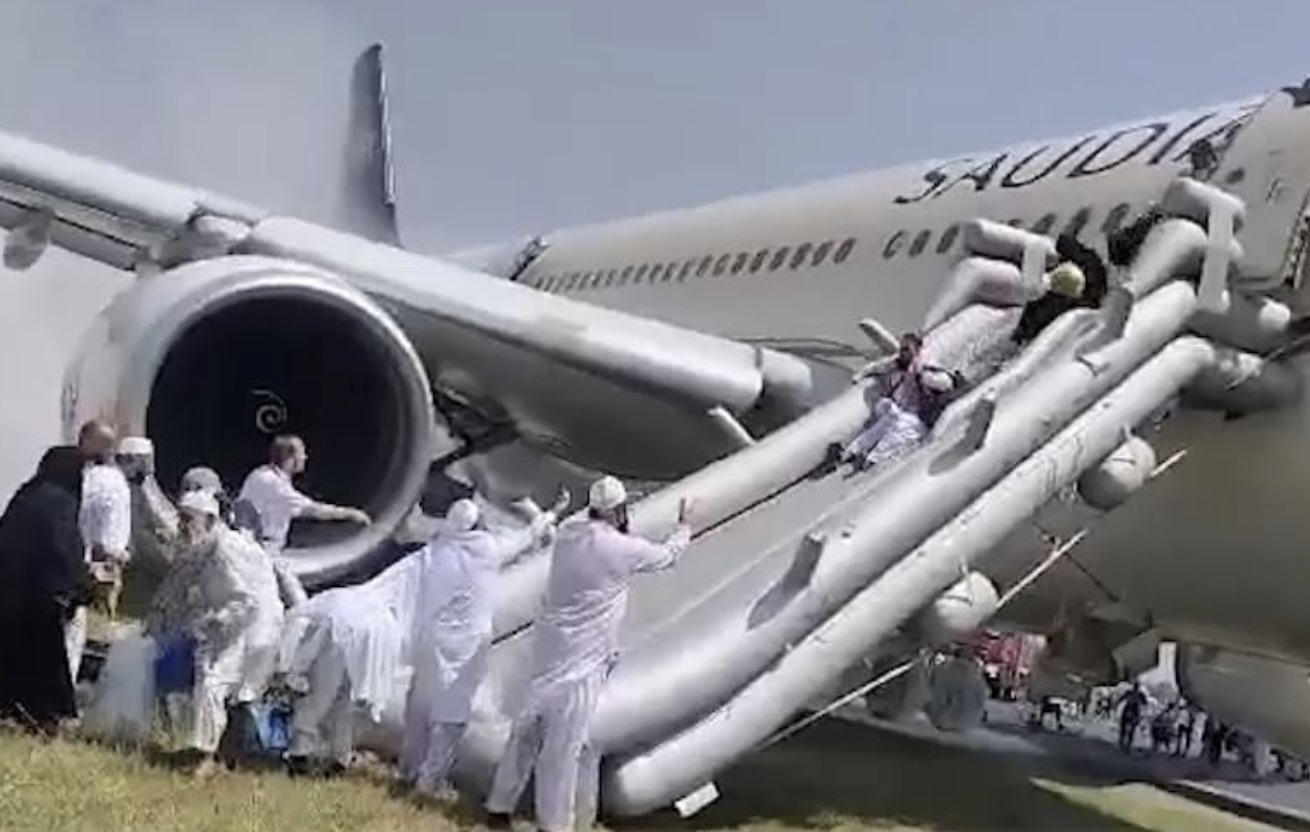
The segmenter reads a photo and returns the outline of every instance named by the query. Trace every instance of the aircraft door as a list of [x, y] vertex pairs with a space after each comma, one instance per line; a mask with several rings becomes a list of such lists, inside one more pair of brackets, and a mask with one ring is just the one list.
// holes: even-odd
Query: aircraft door
[[1310, 105], [1310, 100], [1301, 88], [1285, 88], [1269, 97], [1231, 137], [1226, 146], [1220, 148], [1221, 160], [1210, 181], [1242, 198], [1247, 207], [1247, 220], [1240, 236], [1245, 251], [1244, 274], [1250, 286], [1271, 288], [1290, 280], [1299, 285], [1305, 247], [1301, 234], [1310, 196]]

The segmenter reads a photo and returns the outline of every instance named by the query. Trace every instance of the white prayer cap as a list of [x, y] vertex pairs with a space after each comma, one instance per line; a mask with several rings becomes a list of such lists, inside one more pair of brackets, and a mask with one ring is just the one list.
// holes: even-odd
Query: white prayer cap
[[223, 490], [221, 478], [213, 469], [203, 466], [196, 466], [186, 471], [181, 478], [180, 487], [183, 493], [197, 490], [215, 493]]
[[193, 512], [201, 515], [215, 518], [219, 517], [219, 506], [216, 499], [210, 492], [203, 490], [194, 490], [184, 493], [181, 497], [178, 504], [180, 509]]
[[469, 499], [459, 499], [452, 504], [446, 514], [446, 524], [448, 531], [455, 533], [467, 532], [475, 528], [480, 518], [480, 510], [475, 502]]
[[117, 454], [127, 456], [144, 456], [153, 455], [154, 451], [154, 446], [149, 438], [138, 436], [129, 436], [123, 438], [119, 443], [117, 450]]
[[614, 509], [626, 502], [627, 498], [626, 490], [621, 482], [617, 478], [610, 476], [604, 476], [593, 483], [589, 492], [589, 507], [594, 510], [603, 511]]

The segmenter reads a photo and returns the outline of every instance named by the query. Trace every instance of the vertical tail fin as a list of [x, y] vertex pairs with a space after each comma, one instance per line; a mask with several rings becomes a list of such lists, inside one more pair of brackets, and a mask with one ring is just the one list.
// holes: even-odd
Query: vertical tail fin
[[372, 240], [397, 246], [401, 245], [396, 213], [387, 96], [381, 44], [373, 44], [363, 51], [355, 62], [351, 79], [348, 132], [346, 138], [342, 180], [335, 220], [341, 229], [364, 236]]

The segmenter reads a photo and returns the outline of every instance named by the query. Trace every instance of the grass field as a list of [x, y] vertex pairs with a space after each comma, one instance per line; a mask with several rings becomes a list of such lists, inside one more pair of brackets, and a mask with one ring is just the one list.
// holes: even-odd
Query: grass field
[[[665, 815], [614, 824], [633, 830], [748, 830], [756, 832], [857, 829], [980, 832], [991, 830], [1048, 830], [1114, 832], [1149, 830], [1228, 832], [1269, 829], [1163, 793], [1145, 785], [1096, 783], [991, 757], [835, 723], [818, 725], [792, 740], [747, 761], [718, 780], [722, 798], [688, 821]], [[21, 832], [334, 832], [440, 832], [474, 827], [465, 812], [422, 807], [390, 794], [385, 783], [364, 777], [330, 782], [293, 781], [279, 774], [225, 774], [210, 783], [198, 783], [143, 758], [67, 741], [43, 744], [10, 733], [0, 733], [0, 830]]]

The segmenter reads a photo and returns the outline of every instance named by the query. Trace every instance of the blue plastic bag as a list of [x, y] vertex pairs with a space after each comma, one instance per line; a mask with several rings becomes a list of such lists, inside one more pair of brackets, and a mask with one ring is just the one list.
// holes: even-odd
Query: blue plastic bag
[[279, 756], [289, 748], [289, 736], [290, 710], [279, 704], [262, 704], [254, 706], [259, 742], [264, 751], [275, 756]]
[[235, 706], [231, 712], [227, 731], [224, 738], [225, 745], [232, 757], [249, 759], [268, 758], [279, 759], [289, 746], [289, 731], [290, 711], [280, 704], [268, 702], [254, 702]]
[[162, 639], [155, 663], [155, 680], [157, 696], [172, 693], [190, 693], [194, 687], [195, 673], [195, 655], [196, 641], [188, 635], [179, 635]]

